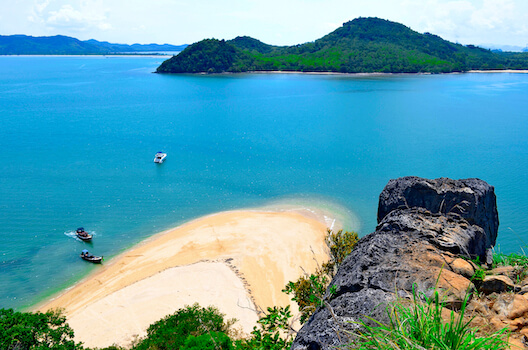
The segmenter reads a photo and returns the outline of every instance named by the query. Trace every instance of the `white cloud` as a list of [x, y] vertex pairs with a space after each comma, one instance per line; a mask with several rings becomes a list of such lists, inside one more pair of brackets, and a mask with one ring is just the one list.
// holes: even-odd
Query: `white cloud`
[[452, 41], [459, 41], [465, 44], [478, 44], [491, 41], [506, 44], [520, 44], [520, 36], [527, 36], [525, 17], [528, 10], [528, 3], [523, 0], [454, 0], [450, 1], [434, 0], [406, 0], [402, 3], [408, 13], [413, 14], [408, 17], [408, 23], [413, 29], [423, 32], [430, 32]]
[[484, 0], [481, 8], [473, 12], [470, 22], [472, 25], [478, 28], [493, 29], [500, 29], [505, 27], [509, 27], [509, 23], [516, 18], [514, 10], [515, 8], [513, 1], [509, 0]]
[[75, 33], [80, 32], [88, 32], [94, 30], [109, 30], [114, 27], [108, 22], [106, 14], [108, 11], [103, 5], [102, 0], [90, 0], [72, 1], [65, 3], [61, 0], [49, 1], [51, 0], [35, 0], [29, 20], [33, 22], [42, 23], [48, 32], [66, 31]]
[[209, 37], [230, 39], [238, 35], [249, 35], [269, 43], [278, 45], [295, 44], [317, 39], [344, 23], [357, 17], [374, 16], [402, 23], [420, 32], [430, 32], [449, 40], [469, 44], [492, 43], [525, 46], [528, 42], [528, 23], [525, 18], [528, 11], [528, 0], [287, 0], [269, 0], [265, 2], [253, 0], [112, 0], [0, 0], [0, 34], [56, 35], [61, 34], [86, 39], [92, 38], [117, 42], [144, 42], [190, 43]]

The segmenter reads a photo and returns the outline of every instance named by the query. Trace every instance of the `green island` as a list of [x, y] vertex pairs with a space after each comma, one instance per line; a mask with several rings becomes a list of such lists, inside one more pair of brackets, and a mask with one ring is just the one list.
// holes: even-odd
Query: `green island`
[[157, 69], [156, 73], [234, 73], [260, 71], [361, 73], [440, 73], [463, 72], [474, 70], [519, 70], [528, 69], [528, 53], [495, 52], [472, 45], [465, 46], [447, 41], [436, 35], [428, 33], [421, 34], [401, 24], [377, 18], [357, 18], [344, 24], [339, 28], [323, 37], [312, 42], [291, 46], [271, 46], [251, 37], [243, 36], [230, 40], [205, 39], [189, 46], [179, 54], [162, 63]]

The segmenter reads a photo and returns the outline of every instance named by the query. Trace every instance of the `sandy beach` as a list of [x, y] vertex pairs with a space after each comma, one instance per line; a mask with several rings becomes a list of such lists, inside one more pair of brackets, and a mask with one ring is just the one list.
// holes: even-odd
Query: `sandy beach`
[[308, 211], [234, 211], [207, 216], [158, 234], [109, 262], [105, 262], [97, 271], [69, 290], [38, 307], [40, 311], [57, 308], [63, 309], [69, 323], [75, 331], [75, 339], [91, 347], [102, 347], [114, 344], [128, 346], [135, 338], [144, 336], [149, 325], [182, 307], [197, 302], [203, 306], [214, 305], [229, 318], [237, 318], [236, 327], [249, 334], [255, 324], [260, 310], [264, 310], [269, 306], [291, 304], [289, 296], [281, 292], [287, 282], [298, 278], [304, 271], [311, 272], [320, 264], [328, 259], [324, 238], [329, 222], [325, 222], [324, 217]]
[[514, 70], [508, 69], [506, 70], [472, 70], [467, 72], [470, 73], [520, 73], [527, 74], [528, 72], [528, 70]]

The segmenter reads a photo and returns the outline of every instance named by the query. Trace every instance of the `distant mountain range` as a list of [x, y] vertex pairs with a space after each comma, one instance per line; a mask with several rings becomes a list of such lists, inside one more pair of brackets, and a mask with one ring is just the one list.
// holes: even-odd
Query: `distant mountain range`
[[462, 72], [472, 70], [509, 69], [528, 69], [528, 53], [496, 52], [471, 45], [466, 46], [450, 42], [430, 33], [420, 34], [401, 24], [377, 18], [358, 18], [343, 24], [340, 28], [313, 42], [291, 46], [274, 46], [263, 43], [256, 39], [245, 36], [229, 40], [206, 39], [189, 46], [179, 54], [164, 62], [157, 69], [157, 73], [209, 73], [263, 71], [341, 72], [346, 73], [370, 73], [374, 72], [395, 73], [435, 73]]
[[494, 51], [503, 52], [528, 52], [528, 47], [524, 47], [512, 45], [506, 45], [486, 44], [482, 44], [478, 46]]
[[136, 53], [159, 52], [176, 52], [184, 50], [188, 45], [182, 45], [178, 46], [166, 44], [161, 45], [157, 44], [135, 44], [131, 45], [121, 44], [116, 44], [94, 40], [81, 41], [75, 38], [60, 35], [47, 37], [37, 37], [22, 35], [16, 35], [4, 36], [0, 35], [0, 55], [102, 55], [113, 54]]

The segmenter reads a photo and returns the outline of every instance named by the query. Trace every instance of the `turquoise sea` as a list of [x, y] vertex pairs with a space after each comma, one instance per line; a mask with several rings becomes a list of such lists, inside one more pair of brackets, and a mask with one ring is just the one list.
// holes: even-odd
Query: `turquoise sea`
[[[66, 287], [99, 267], [83, 262], [77, 254], [86, 247], [108, 259], [152, 234], [213, 212], [287, 203], [322, 207], [339, 213], [347, 228], [366, 234], [375, 230], [378, 195], [389, 179], [409, 175], [458, 178], [478, 177], [495, 186], [501, 223], [498, 243], [502, 252], [519, 252], [528, 243], [528, 187], [525, 183], [528, 173], [528, 74], [490, 74], [344, 76], [339, 75], [266, 74], [216, 75], [208, 76], [151, 74], [164, 58], [160, 57], [0, 57], [0, 306], [22, 309]], [[96, 236], [91, 246], [76, 240], [71, 232], [81, 225]], [[161, 150], [169, 153], [165, 164], [153, 164], [154, 153]]]

